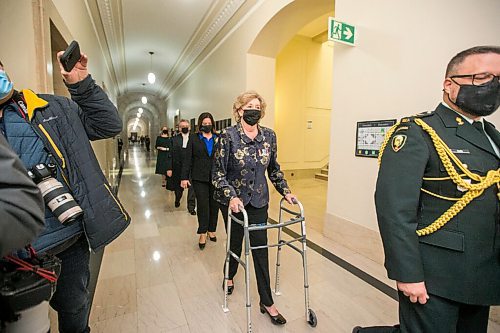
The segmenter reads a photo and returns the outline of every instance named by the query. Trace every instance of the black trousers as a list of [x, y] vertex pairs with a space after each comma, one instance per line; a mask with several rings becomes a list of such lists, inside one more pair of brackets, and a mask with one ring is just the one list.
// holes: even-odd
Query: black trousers
[[430, 299], [424, 305], [417, 303], [411, 303], [408, 297], [399, 291], [399, 311], [400, 325], [389, 327], [373, 327], [360, 329], [360, 332], [369, 333], [425, 333], [429, 332], [436, 333], [487, 333], [490, 306], [469, 305], [452, 301], [435, 295], [429, 295]]
[[217, 222], [219, 209], [220, 205], [214, 198], [214, 192], [215, 188], [210, 182], [206, 182], [198, 181], [193, 180], [192, 183], [197, 203], [197, 207], [198, 229], [197, 234], [203, 234], [207, 232], [215, 232], [217, 227]]
[[88, 325], [91, 302], [88, 289], [90, 277], [90, 270], [89, 266], [90, 254], [89, 246], [86, 238], [82, 235], [77, 242], [62, 252], [56, 255], [61, 261], [61, 272], [57, 284], [56, 291], [50, 301], [51, 307], [58, 312], [58, 322], [59, 332], [64, 333], [68, 332], [70, 333], [91, 332]]
[[[188, 211], [194, 211], [196, 207], [196, 200], [195, 193], [192, 186], [188, 188], [187, 207]], [[179, 186], [174, 190], [175, 196], [175, 202], [178, 203], [182, 198], [184, 190], [183, 188]]]
[[[260, 302], [266, 306], [270, 306], [274, 303], [271, 292], [270, 282], [269, 265], [268, 250], [266, 247], [265, 249], [252, 250], [252, 255], [257, 285], [260, 298]], [[244, 236], [244, 230], [241, 225], [233, 221], [231, 225], [231, 233], [230, 248], [237, 256], [241, 256], [242, 248], [242, 244]], [[261, 231], [254, 231], [250, 232], [250, 242], [251, 246], [261, 246], [267, 244], [267, 233], [266, 229]], [[239, 264], [231, 255], [229, 266], [229, 279], [233, 279], [237, 272]], [[261, 224], [267, 222], [267, 217], [265, 221], [253, 219], [249, 213], [249, 224]], [[221, 210], [226, 209], [227, 212], [227, 206], [221, 206]]]

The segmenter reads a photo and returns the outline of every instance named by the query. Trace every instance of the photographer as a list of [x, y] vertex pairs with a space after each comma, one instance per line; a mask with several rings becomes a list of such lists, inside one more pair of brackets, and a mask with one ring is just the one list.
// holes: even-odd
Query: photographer
[[43, 94], [38, 95], [29, 90], [16, 91], [1, 62], [0, 63], [0, 128], [10, 145], [20, 158], [28, 170], [45, 172], [46, 165], [53, 178], [38, 183], [49, 186], [43, 198], [48, 201], [47, 195], [63, 191], [74, 198], [72, 205], [76, 203], [82, 211], [66, 221], [63, 217], [67, 212], [65, 205], [45, 205], [45, 228], [39, 237], [32, 244], [37, 252], [55, 254], [61, 261], [61, 269], [56, 290], [49, 304], [58, 312], [58, 326], [60, 332], [89, 332], [88, 319], [90, 308], [88, 286], [90, 274], [89, 270], [90, 248], [95, 251], [110, 243], [130, 224], [130, 217], [113, 194], [95, 156], [89, 141], [110, 138], [120, 133], [122, 129], [122, 124], [116, 108], [88, 73], [87, 67], [88, 57], [81, 53], [77, 64], [69, 71], [65, 71], [60, 60], [63, 52], [58, 52], [57, 57], [63, 78], [72, 98]]
[[23, 247], [33, 240], [37, 234], [41, 231], [44, 225], [43, 215], [44, 211], [44, 205], [42, 197], [38, 188], [28, 176], [27, 172], [18, 157], [9, 149], [4, 137], [0, 134], [0, 258], [15, 250]]

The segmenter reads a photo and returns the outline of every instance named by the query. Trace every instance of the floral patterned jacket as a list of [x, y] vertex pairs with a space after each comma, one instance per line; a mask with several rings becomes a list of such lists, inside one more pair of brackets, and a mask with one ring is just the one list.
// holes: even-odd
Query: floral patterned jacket
[[277, 160], [277, 141], [275, 132], [269, 128], [258, 126], [259, 133], [253, 141], [244, 133], [241, 123], [222, 131], [215, 149], [212, 173], [212, 182], [216, 189], [214, 196], [217, 201], [224, 205], [228, 205], [231, 198], [239, 197], [245, 206], [249, 204], [257, 208], [263, 207], [269, 203], [269, 192], [265, 173], [267, 169], [269, 179], [280, 194], [284, 195], [291, 193]]

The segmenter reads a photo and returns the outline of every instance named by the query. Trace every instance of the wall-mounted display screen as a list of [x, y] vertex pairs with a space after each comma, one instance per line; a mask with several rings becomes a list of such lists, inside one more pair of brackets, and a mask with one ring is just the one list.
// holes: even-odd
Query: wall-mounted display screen
[[385, 138], [387, 132], [396, 122], [395, 118], [392, 120], [387, 120], [367, 121], [357, 122], [356, 141], [356, 149], [355, 154], [356, 156], [377, 158], [379, 153], [380, 148]]

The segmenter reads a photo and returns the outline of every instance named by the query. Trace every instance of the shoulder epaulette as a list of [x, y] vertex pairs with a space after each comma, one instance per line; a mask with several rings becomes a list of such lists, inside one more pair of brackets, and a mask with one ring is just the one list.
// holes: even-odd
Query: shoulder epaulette
[[421, 118], [422, 118], [434, 115], [434, 111], [426, 111], [424, 112], [419, 113], [415, 115], [414, 116], [414, 117]]
[[404, 123], [413, 122], [414, 120], [414, 118], [421, 118], [428, 117], [434, 115], [434, 111], [426, 111], [407, 117], [401, 118], [401, 119], [400, 123]]

